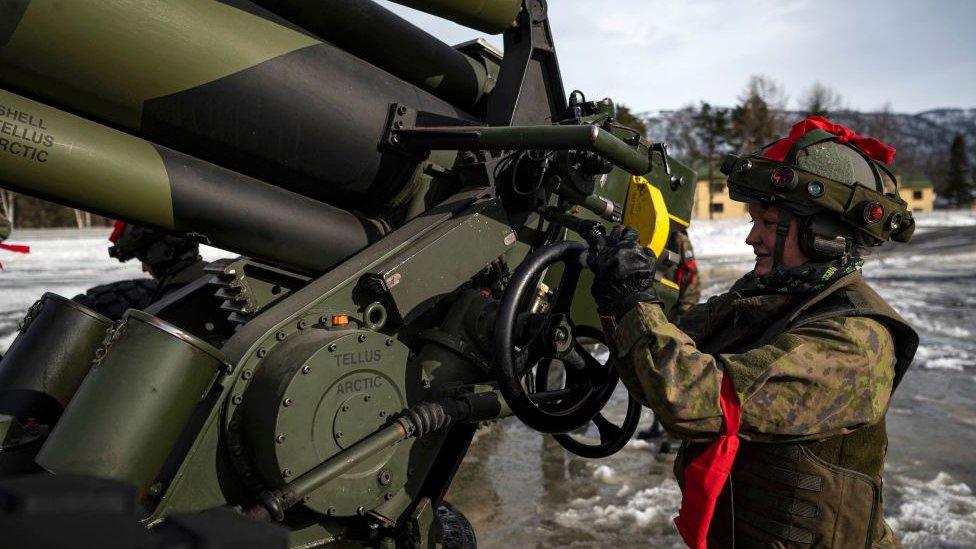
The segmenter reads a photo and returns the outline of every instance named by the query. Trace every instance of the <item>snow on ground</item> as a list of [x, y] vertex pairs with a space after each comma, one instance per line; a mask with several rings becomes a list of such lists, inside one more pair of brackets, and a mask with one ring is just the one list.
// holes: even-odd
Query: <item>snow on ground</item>
[[902, 544], [907, 548], [958, 547], [976, 547], [976, 498], [967, 484], [956, 481], [947, 473], [939, 473], [931, 481], [921, 481], [909, 478], [900, 478], [903, 502], [897, 508], [888, 510], [889, 525], [899, 534]]

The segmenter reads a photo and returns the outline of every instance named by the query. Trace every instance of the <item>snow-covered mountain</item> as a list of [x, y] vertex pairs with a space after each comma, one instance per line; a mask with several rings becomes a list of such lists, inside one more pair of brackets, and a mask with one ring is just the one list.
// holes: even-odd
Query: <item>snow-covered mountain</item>
[[[939, 185], [944, 167], [948, 161], [949, 149], [954, 136], [958, 133], [964, 136], [970, 152], [971, 165], [976, 162], [976, 108], [941, 108], [913, 114], [881, 112], [842, 111], [829, 115], [833, 121], [846, 125], [864, 135], [876, 136], [897, 149], [895, 165], [905, 171], [925, 171]], [[680, 158], [688, 154], [694, 139], [689, 130], [690, 113], [688, 109], [647, 112], [641, 115], [648, 127], [649, 138], [653, 141], [667, 141], [672, 154]], [[803, 112], [788, 111], [782, 114], [786, 126], [803, 117]]]

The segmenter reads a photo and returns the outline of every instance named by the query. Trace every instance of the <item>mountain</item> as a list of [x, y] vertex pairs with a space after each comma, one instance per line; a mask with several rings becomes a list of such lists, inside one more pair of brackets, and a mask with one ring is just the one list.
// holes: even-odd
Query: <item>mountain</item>
[[[835, 122], [845, 125], [864, 135], [875, 137], [896, 148], [895, 167], [902, 172], [924, 172], [935, 182], [937, 189], [944, 183], [944, 172], [948, 159], [951, 142], [958, 132], [964, 136], [970, 152], [971, 166], [976, 162], [976, 108], [941, 108], [913, 114], [882, 112], [843, 111], [831, 114], [829, 118]], [[691, 108], [682, 109], [642, 113], [640, 116], [648, 128], [648, 136], [651, 140], [668, 142], [671, 154], [679, 158], [694, 156], [696, 150], [701, 150], [701, 144], [695, 139], [691, 130]], [[802, 119], [805, 114], [795, 111], [784, 111], [781, 116], [786, 122], [783, 129], [784, 136], [792, 122]]]

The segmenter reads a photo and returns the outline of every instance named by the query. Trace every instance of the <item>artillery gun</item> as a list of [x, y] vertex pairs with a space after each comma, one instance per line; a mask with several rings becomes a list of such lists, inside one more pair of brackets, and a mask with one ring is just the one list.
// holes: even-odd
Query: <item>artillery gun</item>
[[[115, 323], [80, 305], [48, 293], [31, 308], [0, 367], [0, 469], [7, 477], [43, 469], [58, 478], [101, 477], [134, 485], [141, 522], [159, 532], [176, 515], [225, 507], [287, 528], [290, 546], [426, 546], [439, 542], [438, 508], [480, 422], [513, 415], [579, 455], [596, 458], [619, 451], [637, 426], [641, 407], [631, 399], [621, 425], [600, 414], [618, 382], [611, 362], [593, 353], [603, 338], [590, 296], [582, 236], [622, 221], [640, 226], [645, 243], [662, 258], [669, 228], [688, 220], [694, 173], [667, 158], [665, 147], [616, 122], [614, 103], [564, 92], [544, 0], [398, 0], [408, 5], [488, 33], [504, 33], [504, 55], [480, 40], [451, 47], [368, 0], [88, 1], [18, 0], [3, 4], [0, 25], [0, 186], [177, 235], [243, 254], [208, 265], [206, 275]], [[599, 435], [596, 442], [567, 433], [592, 423]], [[659, 280], [661, 293], [673, 295], [673, 282]]]

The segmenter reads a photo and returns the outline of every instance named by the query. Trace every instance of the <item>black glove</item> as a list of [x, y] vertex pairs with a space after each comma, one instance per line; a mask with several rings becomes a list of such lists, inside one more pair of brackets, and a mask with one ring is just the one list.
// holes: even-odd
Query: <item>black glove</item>
[[612, 316], [619, 319], [640, 301], [662, 303], [653, 288], [656, 259], [652, 253], [640, 244], [637, 231], [630, 227], [616, 226], [608, 237], [594, 236], [587, 238], [590, 246], [587, 258], [587, 265], [594, 273], [595, 277], [590, 291], [596, 301], [599, 313], [604, 316]]

